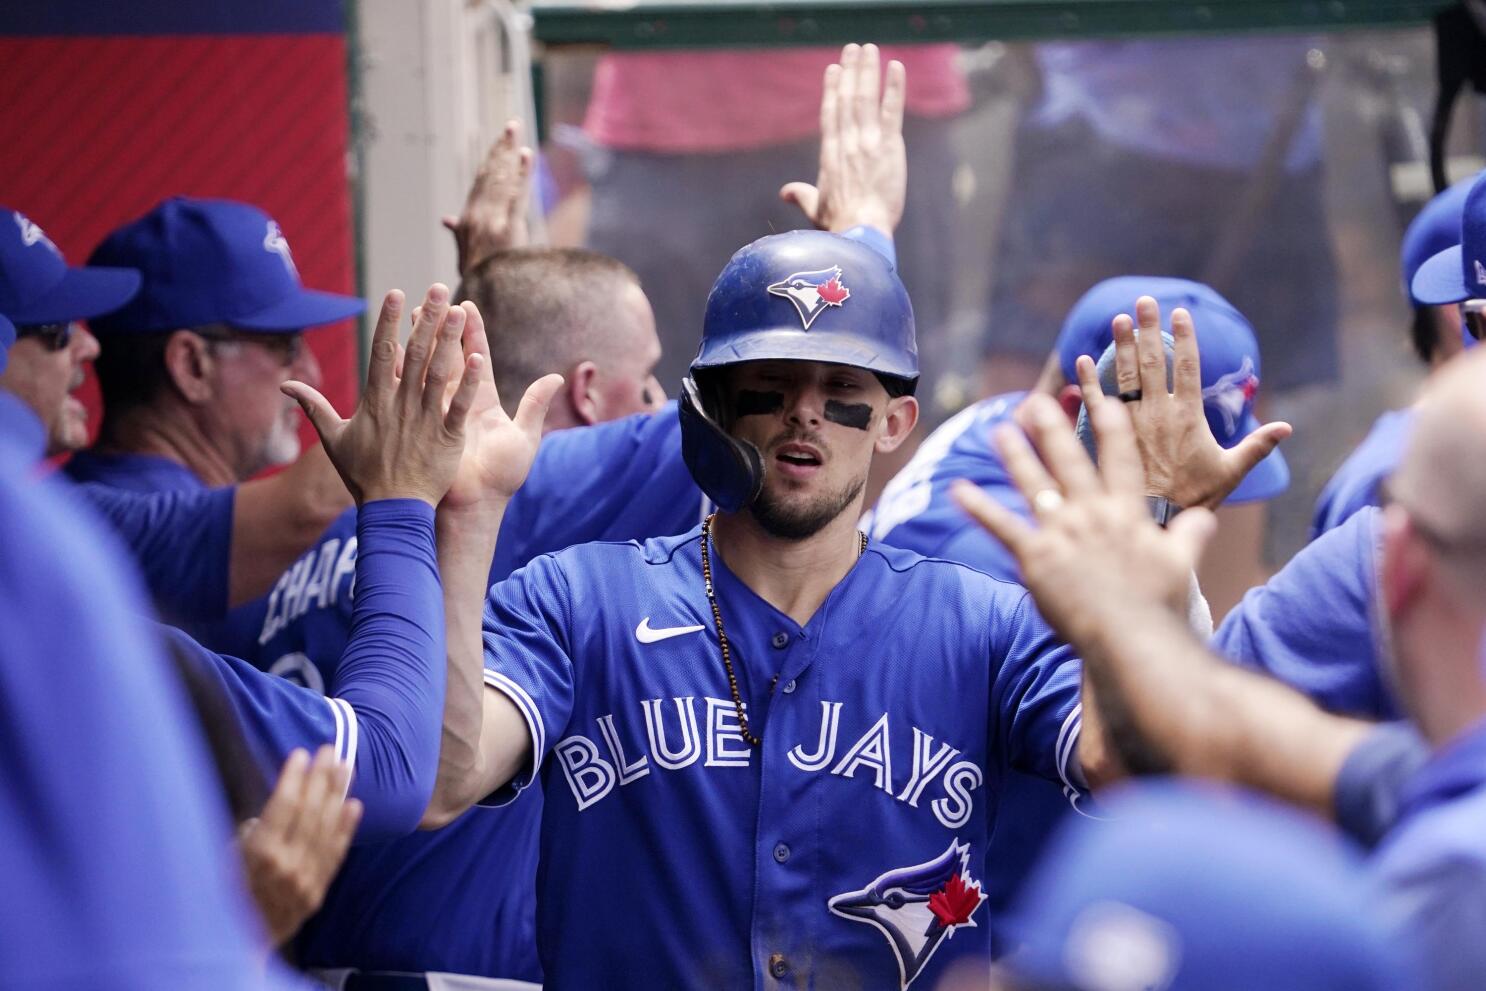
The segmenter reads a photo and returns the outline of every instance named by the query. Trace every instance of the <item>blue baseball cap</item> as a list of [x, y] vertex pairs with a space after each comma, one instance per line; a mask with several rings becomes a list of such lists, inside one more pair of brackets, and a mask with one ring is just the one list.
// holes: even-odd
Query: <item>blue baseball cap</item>
[[1414, 296], [1412, 286], [1415, 275], [1428, 259], [1460, 243], [1461, 226], [1467, 195], [1480, 175], [1455, 184], [1435, 196], [1426, 203], [1408, 226], [1401, 244], [1400, 261], [1405, 293], [1414, 303], [1421, 303]]
[[9, 347], [14, 344], [16, 337], [15, 325], [6, 317], [0, 315], [0, 373], [3, 373], [6, 367]]
[[136, 294], [140, 284], [140, 273], [129, 268], [71, 267], [40, 227], [19, 212], [0, 206], [0, 212], [10, 216], [0, 218], [0, 310], [13, 324], [26, 325], [57, 323], [91, 318], [118, 308]]
[[[1169, 336], [1171, 313], [1178, 306], [1191, 312], [1200, 352], [1204, 407], [1209, 426], [1221, 447], [1232, 448], [1261, 425], [1253, 410], [1260, 382], [1261, 368], [1258, 343], [1251, 325], [1235, 307], [1209, 286], [1185, 279], [1134, 276], [1113, 278], [1097, 284], [1075, 306], [1058, 339], [1058, 353], [1069, 382], [1076, 381], [1074, 363], [1085, 347], [1100, 346], [1099, 375], [1106, 394], [1118, 394], [1111, 323], [1121, 313], [1133, 314], [1138, 296], [1151, 295], [1160, 305], [1169, 367], [1171, 340]], [[1250, 471], [1224, 502], [1233, 504], [1270, 499], [1284, 492], [1290, 484], [1290, 469], [1279, 449], [1275, 450]], [[1092, 445], [1092, 433], [1082, 412], [1078, 430], [1087, 445]]]
[[164, 201], [146, 215], [114, 231], [94, 251], [89, 264], [129, 265], [143, 273], [141, 293], [127, 306], [89, 325], [98, 336], [164, 331], [220, 323], [248, 332], [288, 333], [349, 318], [365, 311], [364, 299], [303, 288], [280, 225], [256, 207], [235, 201], [178, 197]]
[[1466, 194], [1457, 236], [1450, 246], [1428, 258], [1418, 269], [1411, 283], [1412, 295], [1415, 301], [1423, 304], [1438, 305], [1463, 302], [1468, 299], [1486, 297], [1486, 172], [1471, 182]]
[[1082, 991], [1122, 991], [1135, 988], [1169, 991], [1388, 991], [1414, 987], [1409, 957], [1370, 908], [1376, 904], [1356, 852], [1323, 822], [1259, 796], [1210, 785], [1150, 780], [1119, 790], [1103, 806], [1113, 818], [1099, 822], [1073, 817], [1057, 832], [1005, 924], [1008, 934], [1023, 947], [1003, 962], [1012, 975], [1035, 985]]

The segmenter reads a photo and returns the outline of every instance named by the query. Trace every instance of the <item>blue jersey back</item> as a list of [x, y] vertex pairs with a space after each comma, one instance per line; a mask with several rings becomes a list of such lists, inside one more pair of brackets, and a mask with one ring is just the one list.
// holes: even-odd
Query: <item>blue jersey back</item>
[[876, 539], [929, 556], [960, 562], [1007, 581], [1021, 580], [1013, 554], [975, 523], [952, 501], [948, 490], [955, 479], [966, 478], [1004, 506], [1028, 516], [1028, 508], [993, 447], [992, 429], [1009, 420], [1026, 394], [1019, 392], [984, 399], [953, 416], [925, 439], [907, 465], [885, 487], [867, 522], [869, 533]]
[[[545, 801], [538, 878], [538, 939], [548, 987], [763, 987], [768, 975], [826, 986], [902, 985], [959, 957], [989, 952], [982, 891], [986, 852], [1002, 780], [1012, 766], [1058, 781], [1076, 798], [1079, 664], [1039, 618], [1024, 590], [960, 566], [873, 544], [803, 628], [756, 596], [713, 553], [712, 568], [747, 714], [764, 743], [756, 752], [741, 735], [702, 581], [698, 528], [688, 534], [636, 544], [585, 544], [537, 560], [491, 590], [485, 622], [487, 682], [511, 697], [528, 721]], [[533, 780], [530, 767], [493, 802]]]
[[179, 682], [164, 662], [140, 614], [147, 607], [112, 538], [90, 519], [87, 508], [58, 482], [30, 482], [35, 465], [10, 437], [14, 420], [30, 415], [0, 394], [0, 652], [0, 716], [9, 742], [0, 752], [0, 873], [6, 879], [0, 905], [0, 973], [10, 986], [114, 989], [157, 987], [263, 988], [288, 986], [277, 975], [265, 978], [258, 955], [260, 938], [240, 879], [225, 852], [231, 831], [200, 735]]
[[1379, 505], [1379, 486], [1396, 468], [1402, 455], [1412, 423], [1412, 409], [1386, 412], [1379, 417], [1365, 438], [1340, 466], [1318, 497], [1310, 534], [1312, 541], [1329, 530], [1340, 525], [1363, 507]]
[[1401, 715], [1395, 694], [1384, 680], [1382, 621], [1376, 567], [1381, 550], [1380, 510], [1365, 507], [1306, 546], [1264, 585], [1251, 590], [1225, 618], [1213, 637], [1212, 647], [1238, 664], [1265, 672], [1299, 690], [1329, 711], [1382, 720], [1398, 719]]

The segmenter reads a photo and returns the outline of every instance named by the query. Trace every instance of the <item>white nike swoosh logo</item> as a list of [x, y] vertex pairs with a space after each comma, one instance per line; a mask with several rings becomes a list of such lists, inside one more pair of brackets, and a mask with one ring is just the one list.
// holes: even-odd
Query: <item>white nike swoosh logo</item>
[[649, 618], [647, 617], [636, 627], [635, 636], [639, 642], [646, 644], [662, 641], [670, 638], [700, 631], [705, 628], [701, 625], [655, 629], [649, 627]]

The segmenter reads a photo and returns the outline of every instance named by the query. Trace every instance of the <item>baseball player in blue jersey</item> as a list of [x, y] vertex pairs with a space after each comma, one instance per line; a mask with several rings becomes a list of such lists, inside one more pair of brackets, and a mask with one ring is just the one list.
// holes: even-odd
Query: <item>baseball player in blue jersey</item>
[[[1416, 298], [1412, 288], [1413, 277], [1429, 258], [1459, 243], [1461, 224], [1466, 196], [1476, 179], [1472, 178], [1458, 183], [1432, 198], [1411, 222], [1403, 238], [1400, 253], [1404, 292], [1413, 307], [1411, 339], [1417, 356], [1432, 372], [1458, 353], [1471, 341], [1456, 306], [1427, 304]], [[1409, 408], [1384, 412], [1322, 490], [1316, 504], [1310, 533], [1312, 539], [1339, 525], [1362, 507], [1379, 505], [1379, 486], [1398, 464], [1412, 419]]]
[[[483, 631], [488, 683], [482, 722], [445, 763], [434, 807], [450, 815], [488, 794], [497, 802], [539, 779], [545, 800], [538, 877], [538, 945], [547, 983], [554, 987], [833, 984], [904, 987], [956, 957], [988, 952], [981, 892], [999, 782], [1012, 764], [1061, 782], [1075, 801], [1083, 797], [1092, 751], [1080, 742], [1079, 665], [1027, 608], [1022, 590], [961, 567], [870, 544], [855, 526], [870, 454], [900, 445], [916, 419], [916, 358], [907, 293], [873, 250], [827, 233], [797, 232], [763, 239], [735, 254], [710, 296], [702, 346], [681, 402], [683, 452], [696, 480], [722, 511], [687, 534], [635, 544], [587, 544], [537, 560], [491, 590]], [[589, 894], [624, 898], [623, 911], [594, 915]]]

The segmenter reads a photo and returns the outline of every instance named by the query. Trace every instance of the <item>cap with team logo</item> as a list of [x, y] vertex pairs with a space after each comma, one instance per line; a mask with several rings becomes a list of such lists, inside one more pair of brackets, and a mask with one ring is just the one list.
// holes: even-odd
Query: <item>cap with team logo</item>
[[118, 308], [136, 294], [140, 284], [140, 273], [129, 268], [70, 267], [56, 246], [36, 224], [18, 212], [0, 206], [0, 293], [0, 312], [16, 325], [50, 324], [91, 318]]
[[[1171, 344], [1169, 334], [1171, 313], [1179, 306], [1190, 311], [1200, 354], [1202, 394], [1207, 422], [1220, 446], [1231, 449], [1261, 425], [1254, 411], [1261, 375], [1260, 351], [1252, 325], [1233, 305], [1209, 286], [1190, 280], [1160, 277], [1129, 276], [1106, 280], [1087, 292], [1071, 312], [1058, 341], [1058, 352], [1070, 382], [1076, 381], [1073, 365], [1079, 354], [1101, 354], [1096, 364], [1105, 393], [1116, 396], [1115, 356], [1110, 325], [1119, 313], [1133, 314], [1136, 300], [1144, 294], [1153, 297], [1160, 307], [1168, 353], [1168, 375]], [[1278, 448], [1250, 471], [1224, 502], [1231, 504], [1271, 499], [1288, 489], [1291, 470]], [[1077, 429], [1081, 439], [1093, 454], [1093, 435], [1085, 414], [1081, 412]], [[1098, 345], [1100, 352], [1083, 350]]]
[[1412, 296], [1419, 303], [1437, 305], [1463, 302], [1468, 299], [1486, 297], [1486, 172], [1474, 180], [1466, 195], [1457, 238], [1451, 246], [1432, 256], [1419, 267], [1412, 280]]
[[1426, 261], [1443, 251], [1459, 244], [1462, 218], [1466, 199], [1478, 176], [1458, 182], [1429, 200], [1410, 223], [1401, 242], [1400, 259], [1405, 293], [1415, 302], [1412, 286], [1415, 275]]
[[1250, 793], [1167, 781], [1135, 785], [1118, 792], [1105, 807], [1110, 820], [1097, 822], [1073, 817], [1052, 841], [1005, 925], [1013, 941], [1023, 945], [1004, 962], [1014, 977], [1032, 985], [1084, 991], [1237, 991], [1332, 988], [1353, 991], [1391, 991], [1412, 987], [1410, 960], [1375, 914], [1357, 854], [1324, 823]]
[[234, 201], [178, 197], [164, 201], [146, 215], [112, 232], [93, 253], [90, 264], [126, 265], [139, 269], [144, 279], [139, 295], [126, 307], [90, 324], [98, 336], [161, 331], [219, 323], [250, 332], [287, 333], [356, 316], [366, 308], [361, 298], [303, 288], [286, 239], [276, 222], [254, 206]]

